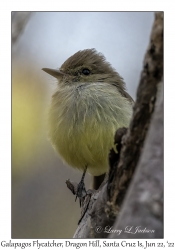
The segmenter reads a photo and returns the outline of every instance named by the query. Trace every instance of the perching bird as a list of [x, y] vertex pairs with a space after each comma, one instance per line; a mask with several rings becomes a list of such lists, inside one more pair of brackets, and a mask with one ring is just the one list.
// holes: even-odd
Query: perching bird
[[[133, 100], [126, 91], [124, 81], [112, 66], [108, 63], [103, 55], [94, 49], [85, 49], [76, 53], [65, 61], [62, 65], [59, 70], [46, 68], [43, 68], [43, 70], [57, 79], [58, 83], [56, 91], [52, 98], [49, 114], [49, 136], [53, 146], [64, 161], [73, 167], [83, 171], [85, 176], [86, 169], [92, 176], [100, 176], [108, 171], [108, 156], [110, 149], [114, 147], [114, 135], [117, 129], [121, 127], [128, 127], [132, 113], [132, 108]], [[82, 186], [82, 180], [79, 185]]]

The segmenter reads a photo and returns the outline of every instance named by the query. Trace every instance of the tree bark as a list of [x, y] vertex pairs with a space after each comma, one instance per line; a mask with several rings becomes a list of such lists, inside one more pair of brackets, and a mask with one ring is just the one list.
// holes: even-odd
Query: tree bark
[[[117, 238], [163, 238], [163, 84], [161, 81], [160, 86], [160, 94], [157, 100], [157, 103], [148, 134], [144, 145], [143, 152], [140, 159], [138, 163], [137, 169], [124, 202], [121, 209], [121, 213], [114, 225], [112, 229], [123, 229], [122, 234]], [[114, 233], [110, 235], [110, 238], [116, 238], [116, 234]], [[139, 231], [141, 230], [145, 230], [145, 232]]]

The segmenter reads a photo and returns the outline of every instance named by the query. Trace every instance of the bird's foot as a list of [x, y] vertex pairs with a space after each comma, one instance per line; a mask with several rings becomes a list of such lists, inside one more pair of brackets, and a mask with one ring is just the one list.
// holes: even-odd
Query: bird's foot
[[80, 203], [80, 207], [81, 207], [85, 197], [87, 194], [84, 182], [84, 180], [81, 180], [77, 187], [76, 194], [75, 202], [76, 201], [78, 196]]
[[80, 201], [80, 208], [82, 203], [82, 198], [84, 201], [84, 197], [85, 197], [87, 193], [85, 188], [84, 179], [87, 169], [87, 166], [86, 166], [83, 173], [81, 180], [77, 187], [76, 194], [75, 202], [77, 198], [78, 197]]

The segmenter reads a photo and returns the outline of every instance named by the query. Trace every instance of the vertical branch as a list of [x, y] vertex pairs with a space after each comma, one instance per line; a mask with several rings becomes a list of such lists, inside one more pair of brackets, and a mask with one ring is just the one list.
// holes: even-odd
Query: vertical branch
[[14, 45], [19, 38], [23, 31], [32, 13], [33, 12], [12, 12], [12, 45]]
[[[137, 169], [130, 187], [129, 191], [126, 196], [124, 203], [122, 206], [120, 215], [117, 220], [112, 229], [123, 229], [123, 233], [117, 238], [163, 238], [163, 84], [161, 81], [160, 86], [160, 91], [153, 116], [148, 133], [144, 146], [142, 154], [138, 164]], [[110, 238], [116, 238], [115, 232], [114, 234], [110, 235]], [[125, 232], [130, 230], [130, 233]]]
[[133, 116], [127, 133], [124, 137], [122, 142], [123, 146], [120, 155], [120, 159], [115, 171], [112, 182], [114, 184], [110, 188], [108, 193], [111, 201], [118, 206], [120, 206], [122, 202], [131, 179], [136, 167], [142, 151], [144, 143], [150, 123], [155, 104], [158, 83], [160, 82], [163, 75], [163, 12], [155, 13], [155, 18], [150, 39], [150, 43], [147, 50], [144, 61], [144, 67], [142, 72], [140, 81], [137, 93], [137, 97], [134, 108], [133, 112]]

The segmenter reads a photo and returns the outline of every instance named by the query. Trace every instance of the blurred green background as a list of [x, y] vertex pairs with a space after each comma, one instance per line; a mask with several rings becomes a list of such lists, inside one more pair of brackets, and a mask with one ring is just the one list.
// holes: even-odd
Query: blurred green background
[[[67, 188], [65, 182], [68, 178], [79, 183], [82, 174], [79, 171], [64, 165], [55, 152], [47, 138], [47, 115], [49, 103], [57, 83], [54, 79], [40, 69], [44, 67], [57, 68], [70, 56], [79, 50], [87, 48], [95, 48], [106, 56], [107, 60], [112, 64], [123, 77], [127, 86], [128, 92], [135, 98], [137, 86], [142, 66], [143, 57], [147, 46], [154, 16], [153, 12], [37, 12], [29, 13], [13, 12], [12, 15], [12, 238], [72, 238], [75, 231], [80, 214], [79, 202], [75, 202], [75, 198]], [[90, 187], [91, 179], [88, 174], [86, 177], [86, 186]], [[27, 20], [20, 19], [24, 14], [28, 14]]]
[[[80, 209], [78, 203], [75, 203], [75, 198], [66, 187], [65, 181], [69, 178], [78, 181], [81, 175], [78, 171], [64, 166], [52, 148], [47, 138], [47, 112], [49, 103], [48, 98], [51, 94], [45, 81], [37, 71], [37, 67], [29, 61], [16, 65], [13, 59], [12, 76], [12, 238], [58, 238], [71, 237], [78, 221]], [[66, 226], [69, 220], [69, 227]]]

